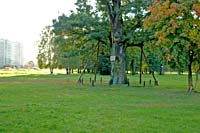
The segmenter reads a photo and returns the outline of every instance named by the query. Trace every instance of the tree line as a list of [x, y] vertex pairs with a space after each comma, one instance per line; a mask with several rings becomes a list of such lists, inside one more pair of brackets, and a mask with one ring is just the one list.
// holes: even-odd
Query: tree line
[[[99, 66], [103, 64], [110, 66], [110, 84], [123, 84], [127, 83], [127, 69], [134, 66], [133, 73], [136, 65], [144, 68], [148, 68], [151, 73], [157, 70], [161, 63], [171, 68], [175, 68], [181, 71], [187, 68], [188, 74], [188, 91], [192, 91], [198, 89], [198, 74], [200, 70], [200, 16], [200, 2], [197, 0], [119, 0], [96, 0], [94, 5], [89, 2], [89, 0], [77, 0], [75, 4], [77, 9], [69, 15], [64, 14], [53, 20], [53, 25], [45, 27], [41, 34], [41, 39], [38, 45], [39, 50], [38, 59], [38, 64], [40, 68], [45, 68], [49, 67], [52, 74], [54, 68], [60, 67], [73, 68], [92, 68], [96, 74], [99, 70]], [[193, 87], [192, 72], [196, 72], [196, 83]], [[145, 62], [139, 65], [139, 61], [142, 56], [145, 58]], [[103, 59], [99, 57], [105, 57]]]

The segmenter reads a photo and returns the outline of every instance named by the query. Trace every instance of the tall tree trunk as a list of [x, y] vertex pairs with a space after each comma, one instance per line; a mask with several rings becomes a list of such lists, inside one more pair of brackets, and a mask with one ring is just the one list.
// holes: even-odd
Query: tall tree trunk
[[140, 62], [140, 76], [139, 83], [142, 84], [142, 62], [143, 58], [142, 60], [143, 55], [142, 57], [142, 52], [143, 46], [140, 47], [141, 49]]
[[195, 87], [195, 91], [198, 91], [198, 76], [200, 71], [200, 67], [199, 67], [196, 73], [196, 80]]
[[66, 67], [66, 75], [69, 75], [69, 69], [70, 68]]
[[53, 74], [53, 67], [50, 67], [50, 74]]
[[193, 87], [192, 74], [192, 67], [194, 52], [191, 50], [189, 50], [189, 56], [188, 69], [188, 92], [192, 92], [193, 91]]
[[125, 47], [122, 43], [121, 39], [122, 39], [123, 32], [122, 31], [122, 16], [120, 11], [121, 5], [121, 0], [115, 0], [109, 1], [111, 0], [107, 0], [105, 1], [107, 10], [110, 18], [111, 28], [112, 45], [111, 46], [111, 58], [110, 56], [111, 64], [111, 77], [110, 84], [122, 84], [126, 83], [126, 79], [125, 64], [125, 52], [126, 48]]
[[95, 70], [95, 75], [94, 80], [96, 83], [97, 74], [99, 63], [98, 65], [99, 59], [99, 55], [100, 45], [99, 47], [100, 44], [98, 40], [97, 47], [97, 53], [96, 57]]

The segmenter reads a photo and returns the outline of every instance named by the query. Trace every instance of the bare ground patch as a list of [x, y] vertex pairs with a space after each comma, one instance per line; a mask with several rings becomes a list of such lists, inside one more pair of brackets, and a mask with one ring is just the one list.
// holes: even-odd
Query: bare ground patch
[[35, 80], [31, 79], [19, 79], [15, 80], [17, 79], [14, 80], [0, 79], [0, 83], [21, 83], [19, 84], [28, 83], [48, 83], [52, 84], [50, 83], [55, 84], [60, 84], [73, 85], [78, 83], [75, 81], [64, 80], [52, 79], [33, 79]]

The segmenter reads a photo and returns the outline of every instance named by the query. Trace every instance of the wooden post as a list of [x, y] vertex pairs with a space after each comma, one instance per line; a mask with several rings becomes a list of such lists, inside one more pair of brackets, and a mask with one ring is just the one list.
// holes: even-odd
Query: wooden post
[[92, 80], [92, 85], [94, 88], [94, 82], [96, 81]]
[[140, 78], [139, 83], [142, 84], [142, 52], [143, 46], [140, 47], [141, 49], [140, 62]]
[[149, 80], [149, 85], [151, 85], [151, 80]]
[[83, 86], [83, 77], [81, 81], [81, 82]]
[[155, 86], [158, 86], [158, 82], [159, 81], [155, 80]]
[[91, 81], [91, 76], [90, 79], [90, 84], [92, 80]]
[[145, 82], [144, 80], [143, 85], [145, 88]]
[[127, 85], [130, 86], [130, 83], [128, 78], [127, 81]]

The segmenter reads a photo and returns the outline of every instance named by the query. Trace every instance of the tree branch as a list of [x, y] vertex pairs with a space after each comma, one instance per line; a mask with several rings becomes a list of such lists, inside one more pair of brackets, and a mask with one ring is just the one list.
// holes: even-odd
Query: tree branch
[[112, 12], [113, 12], [112, 8], [110, 4], [110, 1], [109, 0], [105, 0], [105, 3], [106, 9], [108, 12], [109, 18], [110, 16], [110, 20], [112, 23], [113, 19], [113, 15]]

